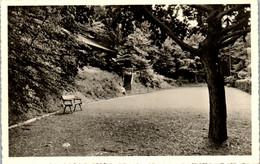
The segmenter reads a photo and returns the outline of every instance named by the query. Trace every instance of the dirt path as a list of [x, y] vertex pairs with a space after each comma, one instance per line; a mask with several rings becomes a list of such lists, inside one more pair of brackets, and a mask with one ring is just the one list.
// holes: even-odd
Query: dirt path
[[115, 155], [119, 156], [124, 155], [192, 155], [235, 154], [251, 154], [251, 110], [250, 106], [251, 96], [248, 94], [232, 88], [227, 88], [226, 91], [228, 114], [228, 120], [229, 138], [228, 142], [216, 149], [216, 145], [212, 145], [207, 139], [208, 123], [208, 113], [209, 107], [208, 92], [206, 87], [186, 87], [133, 96], [128, 96], [102, 101], [90, 103], [83, 102], [83, 111], [78, 110], [72, 114], [59, 114], [40, 120], [28, 125], [9, 130], [9, 156], [82, 156]]

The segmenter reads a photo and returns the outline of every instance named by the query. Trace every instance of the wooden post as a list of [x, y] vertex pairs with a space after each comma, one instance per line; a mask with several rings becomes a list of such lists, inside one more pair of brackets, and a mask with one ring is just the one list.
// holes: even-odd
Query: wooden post
[[232, 73], [231, 75], [232, 66], [231, 59], [231, 55], [229, 53], [229, 74], [231, 77]]

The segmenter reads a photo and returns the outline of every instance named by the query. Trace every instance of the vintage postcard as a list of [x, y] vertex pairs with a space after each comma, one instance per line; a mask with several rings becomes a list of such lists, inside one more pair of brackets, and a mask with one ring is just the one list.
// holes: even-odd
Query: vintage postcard
[[179, 1], [110, 1], [45, 1], [39, 0], [23, 1], [1, 1], [1, 122], [2, 164], [26, 163], [53, 164], [80, 164], [145, 163], [150, 164], [175, 163], [259, 163], [259, 109], [258, 26], [258, 0], [244, 1], [199, 1], [195, 0]]

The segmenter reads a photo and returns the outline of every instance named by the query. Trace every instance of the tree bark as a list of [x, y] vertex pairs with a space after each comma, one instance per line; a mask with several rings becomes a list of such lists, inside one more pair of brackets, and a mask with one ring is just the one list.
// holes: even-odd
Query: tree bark
[[200, 50], [203, 64], [204, 64], [205, 69], [207, 77], [207, 82], [209, 94], [210, 104], [210, 119], [208, 137], [213, 140], [216, 141], [225, 141], [227, 138], [227, 128], [226, 123], [227, 121], [226, 103], [225, 96], [224, 79], [221, 73], [218, 58], [218, 48], [214, 46], [209, 41], [205, 41], [202, 45]]

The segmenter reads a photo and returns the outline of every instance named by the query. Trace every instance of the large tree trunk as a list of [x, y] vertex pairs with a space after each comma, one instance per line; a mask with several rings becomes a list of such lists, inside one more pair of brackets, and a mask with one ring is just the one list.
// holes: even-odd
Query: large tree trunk
[[209, 138], [214, 140], [215, 141], [225, 141], [227, 138], [227, 129], [226, 122], [227, 124], [226, 118], [227, 120], [226, 103], [225, 96], [224, 79], [221, 73], [218, 58], [218, 48], [214, 47], [212, 43], [206, 42], [201, 48], [200, 50], [202, 59], [205, 69], [207, 77], [207, 81], [209, 94], [210, 104], [210, 116], [209, 131], [208, 136]]

